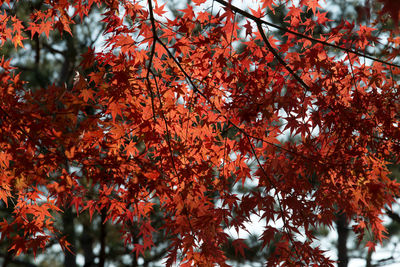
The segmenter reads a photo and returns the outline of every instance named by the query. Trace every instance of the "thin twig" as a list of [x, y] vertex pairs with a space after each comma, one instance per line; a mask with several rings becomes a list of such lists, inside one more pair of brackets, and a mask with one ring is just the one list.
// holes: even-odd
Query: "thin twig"
[[318, 43], [340, 50], [354, 54], [380, 63], [395, 67], [400, 68], [400, 65], [399, 65], [382, 60], [354, 50], [346, 48], [320, 40], [314, 38], [303, 34], [272, 23], [268, 22], [249, 13], [237, 7], [226, 1], [222, 0], [214, 0], [216, 1], [224, 6], [229, 8], [233, 11], [238, 13], [252, 20], [257, 24], [265, 24], [272, 27], [288, 33], [290, 33], [299, 37]]

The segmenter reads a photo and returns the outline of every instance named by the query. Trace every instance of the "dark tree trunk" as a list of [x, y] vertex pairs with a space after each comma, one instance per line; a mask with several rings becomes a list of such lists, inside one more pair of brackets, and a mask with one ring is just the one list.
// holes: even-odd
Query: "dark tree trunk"
[[105, 254], [106, 240], [106, 221], [105, 223], [106, 215], [106, 211], [104, 208], [101, 212], [100, 232], [100, 244], [99, 263], [98, 267], [104, 267], [105, 263], [106, 253]]
[[76, 256], [75, 252], [76, 242], [75, 243], [76, 237], [74, 221], [74, 215], [71, 207], [68, 208], [66, 208], [62, 217], [64, 228], [64, 233], [67, 237], [67, 241], [71, 244], [71, 252], [67, 250], [65, 251], [64, 258], [64, 267], [76, 267]]
[[132, 261], [131, 266], [134, 267], [138, 267], [139, 266], [138, 263], [137, 259], [135, 255], [132, 255]]
[[[74, 42], [74, 38], [68, 34], [65, 35], [66, 40], [67, 48], [64, 52], [64, 62], [61, 70], [59, 87], [64, 85], [64, 83], [68, 85], [74, 75], [74, 71], [76, 63], [77, 50]], [[75, 34], [73, 25], [71, 25], [71, 31]]]
[[347, 267], [349, 259], [348, 260], [347, 241], [349, 232], [348, 225], [345, 214], [342, 213], [337, 215], [337, 220], [336, 220], [338, 236], [337, 251], [338, 249], [338, 267]]
[[11, 256], [10, 250], [9, 252], [8, 250], [4, 256], [4, 259], [2, 267], [7, 267], [10, 262]]
[[369, 250], [367, 255], [366, 262], [366, 267], [372, 267], [372, 262], [371, 264], [373, 250]]
[[86, 220], [82, 223], [83, 225], [83, 231], [81, 235], [80, 240], [81, 247], [83, 251], [85, 262], [84, 267], [94, 267], [96, 266], [94, 260], [95, 260], [95, 256], [93, 252], [93, 245], [94, 241], [91, 223], [87, 217]]

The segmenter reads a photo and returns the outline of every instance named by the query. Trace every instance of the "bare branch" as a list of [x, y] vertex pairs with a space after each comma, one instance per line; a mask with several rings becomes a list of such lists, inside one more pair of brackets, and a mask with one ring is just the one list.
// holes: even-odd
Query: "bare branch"
[[249, 13], [237, 7], [226, 1], [222, 0], [214, 0], [217, 2], [237, 13], [238, 13], [252, 20], [258, 24], [264, 24], [280, 30], [297, 36], [311, 41], [317, 43], [350, 53], [384, 64], [395, 67], [400, 68], [400, 65], [399, 65], [382, 60], [354, 50], [345, 48], [338, 45], [332, 44], [325, 41], [319, 40], [309, 36], [303, 34], [272, 23], [268, 22]]

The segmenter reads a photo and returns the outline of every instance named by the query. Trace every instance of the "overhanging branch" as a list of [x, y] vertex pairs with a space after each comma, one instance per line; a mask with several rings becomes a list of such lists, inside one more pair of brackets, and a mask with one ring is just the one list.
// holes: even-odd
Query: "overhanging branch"
[[318, 43], [340, 50], [350, 53], [384, 64], [395, 67], [400, 68], [400, 65], [399, 65], [382, 60], [354, 50], [345, 48], [338, 45], [332, 44], [325, 41], [319, 40], [301, 33], [297, 32], [275, 24], [268, 22], [249, 13], [237, 7], [226, 1], [222, 0], [215, 0], [215, 1], [237, 13], [238, 13], [254, 21], [257, 25], [264, 24], [280, 30], [297, 36], [301, 38], [306, 39], [312, 42]]

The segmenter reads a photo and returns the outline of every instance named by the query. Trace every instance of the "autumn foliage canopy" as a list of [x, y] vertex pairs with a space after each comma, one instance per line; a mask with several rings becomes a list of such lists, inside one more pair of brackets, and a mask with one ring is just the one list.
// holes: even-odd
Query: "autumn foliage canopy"
[[[268, 0], [244, 1], [238, 6], [227, 0], [194, 0], [174, 18], [168, 13], [165, 4], [159, 1], [96, 0], [48, 1], [25, 20], [12, 12], [24, 1], [0, 1], [5, 8], [0, 15], [0, 46], [12, 43], [18, 51], [25, 49], [30, 39], [57, 31], [65, 38], [71, 35], [70, 27], [90, 15], [92, 8], [104, 8], [100, 20], [105, 24], [102, 47], [86, 47], [74, 80], [62, 85], [53, 84], [45, 88], [31, 88], [13, 65], [11, 58], [2, 57], [0, 64], [0, 202], [12, 208], [12, 217], [0, 219], [1, 242], [9, 242], [9, 250], [17, 254], [41, 251], [50, 240], [57, 239], [63, 249], [69, 250], [67, 239], [54, 224], [57, 216], [71, 206], [77, 214], [105, 212], [105, 220], [119, 225], [122, 237], [128, 245], [135, 241], [129, 226], [138, 224], [143, 242], [134, 245], [133, 253], [140, 254], [153, 247], [152, 234], [164, 230], [170, 241], [166, 265], [227, 266], [223, 248], [229, 237], [227, 230], [243, 229], [254, 213], [261, 217], [263, 233], [259, 238], [267, 248], [273, 244], [274, 249], [268, 260], [269, 265], [310, 266], [314, 264], [325, 266], [333, 264], [314, 243], [314, 229], [321, 225], [331, 226], [337, 213], [342, 213], [354, 221], [353, 229], [361, 239], [366, 229], [372, 233], [371, 247], [384, 238], [385, 230], [381, 221], [382, 210], [391, 205], [399, 194], [399, 184], [388, 176], [388, 162], [399, 162], [400, 144], [400, 97], [398, 81], [400, 66], [395, 64], [400, 48], [400, 39], [397, 28], [385, 29], [385, 39], [378, 37], [373, 26], [398, 19], [388, 1], [382, 1], [383, 9], [368, 26], [346, 21], [333, 25], [318, 0], [284, 1]], [[281, 4], [288, 7], [284, 26], [274, 24], [265, 19], [268, 12], [276, 12]], [[154, 229], [151, 218], [155, 206], [159, 206], [163, 219], [162, 228]], [[250, 183], [255, 186], [248, 193], [239, 194], [233, 188]], [[238, 254], [243, 253], [244, 243], [239, 239], [232, 241]], [[377, 57], [373, 55], [380, 43], [386, 44]], [[289, 134], [292, 141], [284, 141]]]

